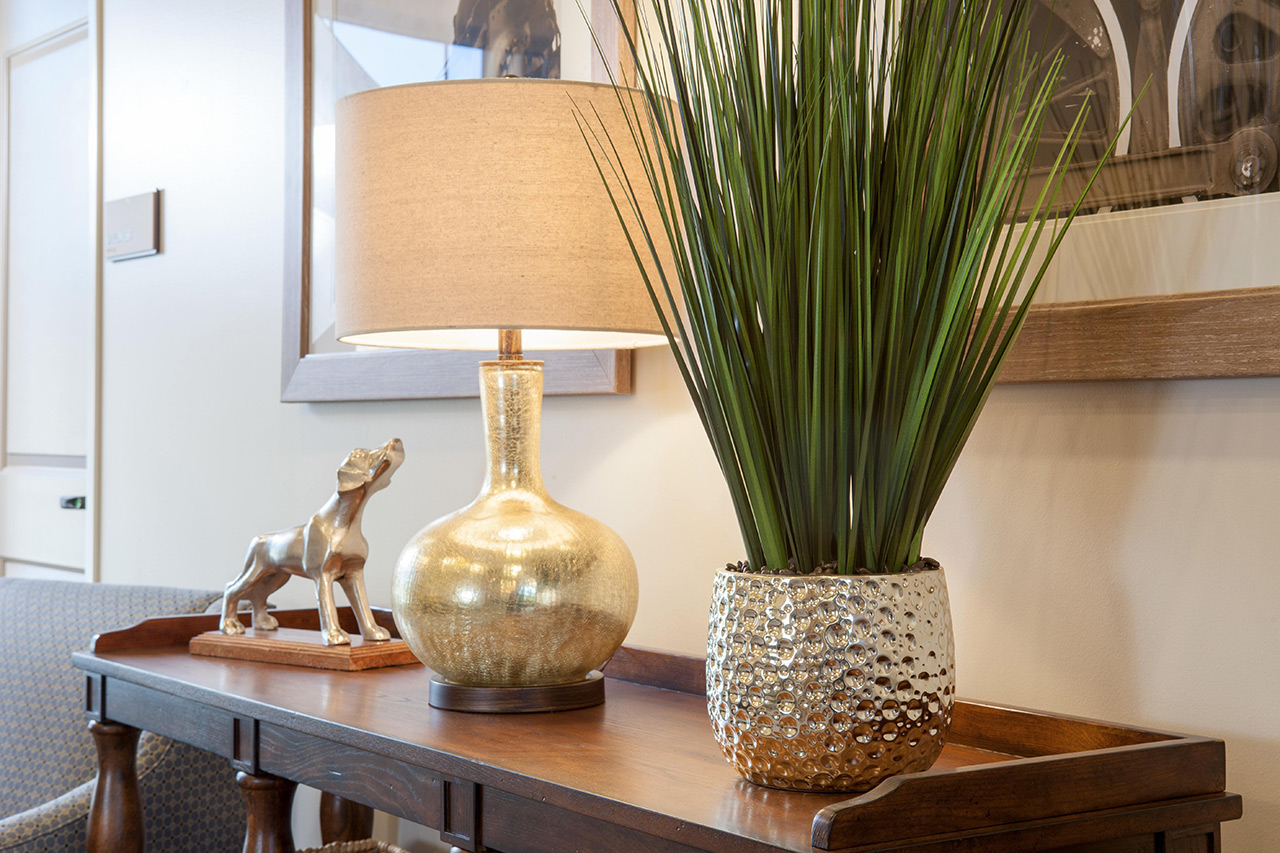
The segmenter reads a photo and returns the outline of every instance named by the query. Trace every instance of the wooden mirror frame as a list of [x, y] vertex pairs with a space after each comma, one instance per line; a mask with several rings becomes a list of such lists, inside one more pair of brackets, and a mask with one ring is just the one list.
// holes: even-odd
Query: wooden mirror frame
[[[313, 402], [478, 397], [478, 362], [490, 354], [460, 351], [401, 350], [310, 353], [310, 282], [312, 182], [312, 123], [314, 114], [312, 0], [286, 0], [285, 53], [286, 158], [284, 292], [281, 402]], [[527, 357], [545, 360], [545, 395], [587, 395], [630, 394], [632, 390], [632, 350], [582, 350], [527, 353]], [[634, 25], [633, 6], [628, 24]]]
[[[1098, 301], [1058, 302], [1034, 306], [998, 381], [1018, 382], [1280, 376], [1280, 287], [1256, 287], [1266, 281], [1224, 277], [1240, 273], [1222, 271], [1219, 280], [1204, 282], [1211, 265], [1196, 268], [1193, 292], [1183, 292], [1179, 281], [1163, 287], [1150, 279], [1180, 266], [1158, 256], [1176, 247], [1137, 241], [1120, 226], [1113, 243], [1105, 235], [1128, 217], [1124, 214], [1110, 222], [1096, 222], [1100, 245], [1081, 240], [1056, 260], [1067, 281], [1075, 274], [1071, 266], [1088, 256], [1087, 265], [1098, 265], [1112, 252], [1124, 262], [1146, 260], [1146, 285], [1132, 290], [1107, 286], [1124, 283], [1124, 277], [1098, 285], [1082, 267], [1077, 294], [1130, 292], [1134, 295]], [[1089, 189], [1089, 207], [1132, 212], [1143, 218], [1156, 210], [1192, 214], [1187, 233], [1210, 227], [1212, 201], [1164, 206], [1188, 197], [1227, 200], [1269, 207], [1269, 224], [1280, 194], [1249, 195], [1230, 165], [1243, 150], [1233, 146], [1245, 131], [1275, 137], [1275, 116], [1271, 110], [1232, 124], [1230, 141], [1224, 132], [1198, 133], [1178, 117], [1188, 76], [1208, 82], [1218, 80], [1228, 59], [1203, 48], [1192, 51], [1197, 30], [1203, 38], [1218, 29], [1196, 24], [1196, 4], [1184, 4], [1177, 21], [1161, 17], [1167, 4], [1143, 2], [1141, 11], [1126, 21], [1103, 22], [1095, 55], [1125, 53], [1133, 64], [1100, 87], [1121, 95], [1122, 76], [1130, 98], [1117, 100], [1108, 122], [1106, 107], [1096, 130], [1106, 127], [1105, 135], [1092, 138], [1093, 154], [1067, 168], [1061, 198], [1064, 207], [1089, 185], [1100, 145], [1112, 131], [1129, 136]], [[1088, 40], [1068, 22], [1062, 0], [1049, 13], [1083, 42]], [[1236, 253], [1250, 239], [1243, 236], [1238, 244], [1216, 246], [1221, 257]], [[1033, 170], [1034, 189], [1043, 188], [1047, 175], [1043, 168]], [[1266, 240], [1267, 228], [1258, 228], [1251, 239]], [[1094, 89], [1092, 83], [1075, 79], [1074, 83]], [[1123, 117], [1132, 108], [1127, 130]], [[1210, 209], [1193, 212], [1201, 203]]]
[[1280, 372], [1280, 287], [1254, 288], [1033, 306], [998, 378], [999, 383], [1012, 383], [1279, 376]]
[[[1280, 287], [1258, 288], [1040, 305], [1033, 307], [998, 379], [1002, 383], [1280, 376]], [[286, 212], [282, 384], [282, 402], [407, 399], [478, 396], [477, 353], [454, 351], [368, 351], [326, 354], [309, 353], [309, 341], [312, 79], [312, 0], [286, 0]], [[547, 361], [546, 394], [630, 394], [632, 389], [632, 355], [630, 349], [530, 353]], [[628, 26], [635, 25], [633, 5]]]

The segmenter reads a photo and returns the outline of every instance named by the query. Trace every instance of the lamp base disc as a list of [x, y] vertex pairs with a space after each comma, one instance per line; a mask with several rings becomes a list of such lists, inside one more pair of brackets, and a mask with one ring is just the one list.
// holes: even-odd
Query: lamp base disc
[[599, 705], [605, 701], [604, 677], [599, 671], [591, 671], [585, 680], [566, 684], [522, 687], [489, 687], [462, 685], [446, 681], [438, 676], [433, 676], [430, 683], [429, 704], [437, 709], [478, 713], [530, 713], [575, 710]]

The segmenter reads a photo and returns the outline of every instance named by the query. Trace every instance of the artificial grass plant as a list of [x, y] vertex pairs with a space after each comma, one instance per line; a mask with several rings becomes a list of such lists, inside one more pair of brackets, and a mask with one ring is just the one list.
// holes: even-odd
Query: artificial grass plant
[[[616, 207], [732, 496], [752, 571], [899, 572], [920, 562], [923, 532], [1050, 262], [1079, 207], [1057, 197], [1087, 110], [1078, 112], [1040, 197], [1023, 199], [1033, 157], [1061, 70], [1061, 59], [1040, 57], [1027, 25], [1030, 0], [798, 0], [641, 0], [639, 36], [631, 45], [645, 107], [631, 110], [631, 138], [609, 137], [582, 115], [583, 129]], [[624, 145], [640, 147], [645, 174], [623, 173], [617, 154]], [[1031, 209], [1020, 227], [1009, 227], [1016, 211]], [[660, 263], [668, 243], [675, 262]]]

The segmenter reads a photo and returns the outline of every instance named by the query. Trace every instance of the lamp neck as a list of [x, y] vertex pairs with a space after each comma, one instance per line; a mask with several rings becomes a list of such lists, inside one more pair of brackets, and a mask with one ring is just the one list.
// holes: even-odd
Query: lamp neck
[[485, 425], [487, 453], [486, 475], [482, 493], [490, 493], [517, 489], [546, 495], [540, 472], [540, 424], [543, 381], [541, 361], [502, 360], [481, 362], [482, 411]]
[[517, 329], [513, 330], [502, 330], [498, 332], [499, 339], [498, 358], [503, 361], [518, 361], [523, 359], [522, 336], [522, 330]]

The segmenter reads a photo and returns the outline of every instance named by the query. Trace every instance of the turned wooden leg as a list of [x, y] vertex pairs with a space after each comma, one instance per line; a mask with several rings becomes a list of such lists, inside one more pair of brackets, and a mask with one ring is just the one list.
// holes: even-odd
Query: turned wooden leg
[[143, 816], [136, 767], [136, 749], [140, 734], [139, 729], [116, 723], [92, 721], [88, 726], [96, 745], [99, 767], [87, 825], [87, 853], [144, 853], [144, 835]]
[[372, 834], [374, 811], [371, 807], [323, 791], [320, 802], [320, 819], [322, 843], [327, 845], [336, 842], [354, 841], [368, 839]]
[[296, 786], [295, 782], [270, 775], [253, 775], [239, 771], [236, 780], [243, 793], [247, 807], [247, 827], [243, 853], [294, 853], [291, 825], [291, 808]]

